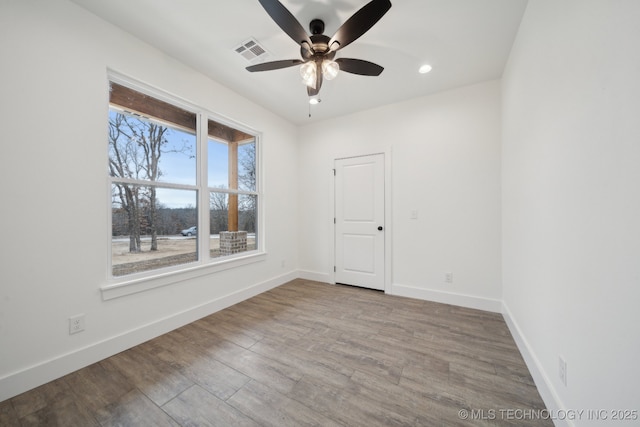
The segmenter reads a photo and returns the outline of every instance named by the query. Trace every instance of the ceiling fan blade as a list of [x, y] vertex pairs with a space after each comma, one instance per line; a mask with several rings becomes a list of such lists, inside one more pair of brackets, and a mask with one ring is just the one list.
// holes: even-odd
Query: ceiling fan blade
[[267, 71], [280, 69], [302, 64], [305, 62], [301, 60], [294, 59], [290, 60], [282, 60], [258, 64], [251, 66], [245, 68], [251, 72]]
[[358, 59], [342, 58], [334, 60], [339, 64], [340, 70], [349, 73], [367, 76], [377, 76], [381, 74], [384, 69], [383, 67], [374, 63], [367, 61]]
[[360, 37], [365, 33], [376, 23], [377, 23], [392, 6], [390, 0], [373, 0], [359, 10], [344, 23], [337, 31], [331, 39], [329, 43], [329, 48], [333, 51], [343, 48], [351, 43]]
[[311, 39], [304, 28], [288, 9], [281, 4], [278, 0], [259, 0], [260, 3], [266, 11], [279, 27], [297, 43], [303, 47], [307, 48], [303, 44], [305, 41], [309, 49], [312, 45]]

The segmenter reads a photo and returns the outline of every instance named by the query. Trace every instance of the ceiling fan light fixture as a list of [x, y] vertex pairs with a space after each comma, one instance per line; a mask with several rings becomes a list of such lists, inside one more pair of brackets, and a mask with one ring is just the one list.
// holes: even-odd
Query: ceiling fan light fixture
[[428, 73], [432, 70], [432, 66], [428, 64], [424, 64], [419, 68], [419, 72], [420, 74], [424, 74]]
[[300, 73], [302, 78], [303, 83], [307, 86], [312, 87], [316, 87], [316, 65], [312, 60], [301, 65], [300, 69]]
[[316, 97], [309, 99], [309, 103], [312, 105], [316, 105], [320, 103], [321, 101], [321, 99]]
[[322, 68], [323, 76], [326, 80], [330, 80], [334, 79], [338, 75], [340, 68], [338, 63], [334, 61], [328, 60], [324, 60], [322, 63]]

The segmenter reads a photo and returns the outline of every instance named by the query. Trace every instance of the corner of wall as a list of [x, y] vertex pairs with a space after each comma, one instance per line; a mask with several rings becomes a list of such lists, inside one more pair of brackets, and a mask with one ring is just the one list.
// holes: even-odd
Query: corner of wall
[[398, 284], [392, 284], [391, 289], [388, 293], [392, 295], [418, 299], [453, 305], [496, 313], [500, 313], [502, 308], [502, 302], [496, 299], [467, 295], [456, 293], [452, 293], [436, 290], [419, 288]]
[[546, 406], [549, 413], [552, 417], [556, 427], [564, 426], [569, 427], [573, 427], [574, 423], [566, 417], [556, 417], [565, 407], [562, 403], [556, 391], [533, 350], [514, 318], [505, 301], [502, 301], [502, 308], [501, 312], [519, 350], [529, 370], [540, 395]]
[[306, 280], [315, 281], [325, 283], [330, 283], [330, 284], [334, 283], [332, 279], [330, 274], [318, 272], [303, 270], [298, 270], [298, 278]]

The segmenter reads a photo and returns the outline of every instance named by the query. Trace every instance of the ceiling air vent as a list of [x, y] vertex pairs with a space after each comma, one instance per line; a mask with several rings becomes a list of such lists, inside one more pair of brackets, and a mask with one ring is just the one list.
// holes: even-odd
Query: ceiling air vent
[[255, 39], [251, 38], [243, 43], [234, 50], [248, 61], [251, 62], [257, 62], [259, 57], [261, 59], [268, 57], [268, 53], [265, 48], [260, 45]]

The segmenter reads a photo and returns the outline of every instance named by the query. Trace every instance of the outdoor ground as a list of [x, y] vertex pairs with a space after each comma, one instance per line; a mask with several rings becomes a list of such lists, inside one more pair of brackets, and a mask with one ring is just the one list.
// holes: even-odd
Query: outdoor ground
[[[150, 251], [151, 242], [149, 238], [142, 238], [142, 252], [136, 253], [129, 252], [129, 238], [112, 239], [112, 257], [113, 275], [118, 276], [196, 261], [196, 255], [197, 241], [195, 237], [170, 236], [170, 237], [158, 237], [158, 251]], [[220, 256], [219, 251], [219, 238], [216, 234], [210, 238], [210, 254], [212, 258]], [[247, 240], [247, 250], [255, 250], [255, 237], [250, 235]]]

